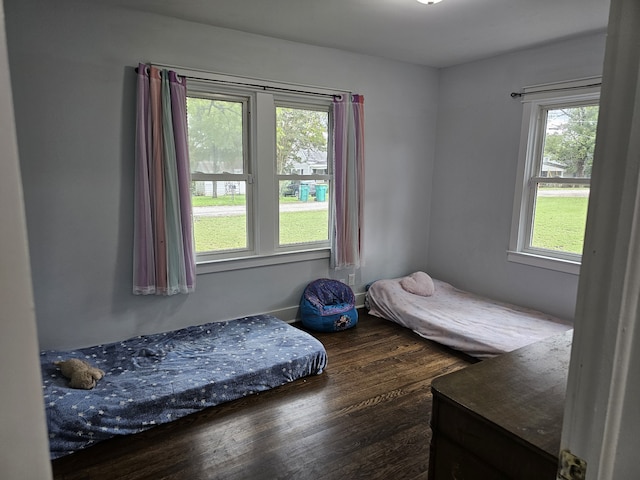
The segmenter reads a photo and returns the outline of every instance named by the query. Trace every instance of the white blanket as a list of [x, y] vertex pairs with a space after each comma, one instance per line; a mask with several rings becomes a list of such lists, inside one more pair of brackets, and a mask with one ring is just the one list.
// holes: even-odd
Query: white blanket
[[420, 296], [405, 291], [400, 284], [401, 278], [375, 281], [368, 290], [367, 299], [370, 314], [390, 320], [406, 327], [426, 338], [458, 350], [477, 358], [487, 358], [511, 351], [535, 342], [564, 332], [573, 328], [570, 322], [533, 310], [495, 301], [460, 290], [445, 282], [434, 279], [435, 291], [432, 296]]

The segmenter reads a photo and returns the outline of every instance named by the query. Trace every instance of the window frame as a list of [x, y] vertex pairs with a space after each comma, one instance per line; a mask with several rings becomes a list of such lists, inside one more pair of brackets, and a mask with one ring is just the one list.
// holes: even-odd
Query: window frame
[[278, 174], [274, 153], [274, 170], [278, 195], [278, 212], [276, 238], [276, 251], [281, 252], [297, 251], [301, 249], [326, 248], [330, 249], [332, 242], [332, 231], [331, 227], [333, 219], [333, 202], [331, 194], [326, 198], [329, 212], [328, 221], [328, 236], [327, 240], [300, 243], [280, 244], [280, 228], [279, 199], [280, 181], [292, 180], [301, 182], [307, 180], [323, 180], [328, 186], [328, 191], [332, 192], [334, 187], [333, 164], [333, 147], [332, 138], [330, 134], [333, 129], [333, 114], [330, 101], [323, 101], [318, 99], [302, 98], [290, 95], [276, 95], [274, 99], [274, 115], [279, 107], [326, 112], [328, 116], [327, 133], [327, 173], [323, 174], [314, 173], [310, 174]]
[[246, 247], [237, 249], [205, 252], [196, 252], [196, 264], [217, 260], [242, 257], [251, 254], [255, 249], [254, 234], [252, 229], [254, 213], [253, 205], [254, 191], [254, 178], [251, 160], [251, 113], [254, 109], [255, 100], [249, 92], [230, 91], [226, 89], [214, 92], [205, 90], [196, 87], [197, 91], [193, 93], [187, 93], [187, 98], [197, 98], [215, 100], [233, 101], [242, 103], [242, 123], [243, 163], [243, 173], [239, 174], [231, 173], [191, 173], [190, 181], [236, 181], [245, 182], [246, 214]]
[[516, 186], [507, 259], [514, 262], [577, 275], [580, 271], [581, 255], [568, 252], [549, 250], [531, 246], [531, 242], [538, 183], [577, 184], [591, 185], [591, 178], [543, 177], [539, 175], [546, 130], [546, 116], [548, 111], [562, 107], [572, 107], [599, 104], [601, 77], [592, 77], [573, 81], [525, 87], [522, 100], [523, 112]]
[[[246, 148], [243, 153], [247, 155], [245, 176], [247, 184], [247, 249], [196, 253], [197, 274], [210, 273], [330, 258], [333, 231], [330, 227], [332, 221], [333, 201], [332, 196], [327, 197], [329, 212], [329, 237], [327, 241], [279, 245], [279, 185], [275, 159], [276, 145], [275, 114], [277, 105], [289, 106], [297, 108], [326, 109], [329, 115], [328, 168], [332, 168], [333, 160], [330, 134], [333, 117], [331, 102], [334, 96], [343, 95], [347, 91], [281, 83], [171, 67], [180, 74], [187, 77], [187, 97], [210, 98], [217, 96], [248, 97], [247, 110]], [[202, 179], [204, 175], [216, 176], [219, 180], [237, 180], [239, 174], [196, 174], [191, 176], [191, 180]], [[324, 178], [333, 185], [333, 173], [325, 175], [314, 174], [310, 177]], [[298, 175], [295, 179], [304, 180], [308, 175]]]

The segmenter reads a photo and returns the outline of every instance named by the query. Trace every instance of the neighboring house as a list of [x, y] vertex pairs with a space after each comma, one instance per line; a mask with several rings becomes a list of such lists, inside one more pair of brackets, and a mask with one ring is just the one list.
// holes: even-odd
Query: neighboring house
[[[194, 181], [194, 189], [193, 194], [201, 196], [216, 196], [240, 194], [244, 195], [246, 191], [244, 182], [232, 181], [221, 181], [217, 182], [207, 181]], [[192, 173], [219, 173], [213, 161], [200, 161], [195, 166]], [[242, 173], [237, 171], [229, 172], [230, 173]]]
[[546, 157], [543, 159], [542, 172], [542, 177], [563, 177], [566, 170], [566, 165], [559, 162], [554, 162]]
[[327, 153], [314, 150], [304, 150], [299, 153], [299, 157], [301, 161], [293, 163], [291, 171], [301, 175], [322, 174], [327, 174]]

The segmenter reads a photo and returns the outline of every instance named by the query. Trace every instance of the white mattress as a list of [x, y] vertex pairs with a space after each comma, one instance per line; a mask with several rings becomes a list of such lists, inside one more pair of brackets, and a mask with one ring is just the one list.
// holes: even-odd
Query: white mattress
[[367, 291], [367, 300], [370, 314], [387, 319], [406, 327], [426, 338], [460, 351], [477, 358], [489, 358], [567, 331], [572, 328], [571, 322], [564, 320], [533, 310], [495, 301], [460, 290], [445, 282], [434, 279], [435, 292], [430, 298], [409, 293], [400, 286], [400, 278], [375, 281]]

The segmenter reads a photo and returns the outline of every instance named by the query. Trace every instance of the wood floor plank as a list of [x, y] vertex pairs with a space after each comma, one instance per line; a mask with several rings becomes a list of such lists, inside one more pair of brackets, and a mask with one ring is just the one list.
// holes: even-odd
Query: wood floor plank
[[472, 359], [426, 340], [404, 328], [361, 312], [358, 327], [339, 333], [311, 333], [326, 345], [329, 361], [325, 373], [205, 410], [136, 435], [108, 440], [80, 452], [56, 460], [52, 463], [55, 480], [234, 479], [426, 479], [430, 438], [431, 382], [434, 377], [468, 366]]

